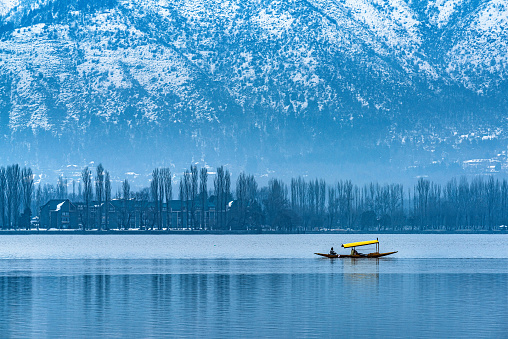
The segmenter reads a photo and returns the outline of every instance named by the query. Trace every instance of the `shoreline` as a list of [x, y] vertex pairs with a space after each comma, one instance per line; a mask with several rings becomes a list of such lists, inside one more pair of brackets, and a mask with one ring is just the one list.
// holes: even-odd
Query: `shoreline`
[[271, 231], [245, 230], [232, 231], [206, 230], [136, 230], [89, 230], [85, 231], [81, 230], [64, 230], [50, 229], [48, 230], [0, 230], [0, 236], [3, 235], [123, 235], [127, 234], [138, 235], [266, 235], [275, 234], [280, 235], [285, 234], [289, 235], [308, 234], [322, 234], [326, 235], [343, 234], [436, 234], [434, 235], [443, 234], [508, 234], [508, 231], [495, 230], [491, 231], [477, 230], [462, 230], [450, 231], [438, 230], [416, 231], [405, 230], [401, 231], [386, 230], [372, 231], [304, 231], [297, 232]]

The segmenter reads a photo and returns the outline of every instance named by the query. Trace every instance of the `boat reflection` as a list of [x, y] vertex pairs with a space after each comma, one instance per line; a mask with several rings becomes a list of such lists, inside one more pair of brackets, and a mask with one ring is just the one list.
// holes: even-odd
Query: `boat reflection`
[[380, 260], [366, 260], [354, 258], [346, 258], [342, 260], [343, 265], [343, 269], [344, 279], [349, 282], [356, 283], [372, 283], [377, 284], [379, 279]]

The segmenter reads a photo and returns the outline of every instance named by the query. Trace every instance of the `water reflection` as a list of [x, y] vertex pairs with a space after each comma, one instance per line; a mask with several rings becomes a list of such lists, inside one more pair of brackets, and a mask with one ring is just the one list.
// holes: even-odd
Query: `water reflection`
[[33, 284], [31, 277], [27, 276], [23, 276], [19, 277], [0, 277], [0, 294], [2, 302], [2, 306], [0, 310], [0, 315], [9, 315], [12, 319], [13, 323], [2, 323], [0, 326], [0, 333], [17, 333], [19, 335], [22, 334], [15, 330], [21, 325], [22, 322], [30, 321], [31, 319]]
[[[407, 262], [368, 260], [338, 260], [334, 261], [306, 260], [281, 261], [277, 260], [238, 261], [233, 260], [165, 261], [90, 261], [2, 263], [4, 269], [0, 279], [0, 330], [3, 337], [102, 337], [106, 336], [125, 337], [199, 336], [214, 337], [312, 337], [361, 336], [357, 330], [363, 328], [367, 337], [371, 330], [382, 337], [399, 336], [401, 326], [407, 330], [403, 335], [421, 337], [470, 337], [473, 333], [477, 336], [501, 337], [506, 334], [508, 313], [506, 307], [508, 274], [497, 271], [482, 274], [460, 273], [386, 273], [386, 264], [411, 266]], [[461, 263], [466, 266], [476, 265], [474, 260], [467, 260]], [[491, 263], [491, 267], [506, 265], [505, 261]], [[8, 266], [19, 275], [15, 277], [4, 268]], [[47, 274], [51, 268], [58, 268], [59, 274]], [[430, 261], [427, 265], [444, 265], [443, 263]]]

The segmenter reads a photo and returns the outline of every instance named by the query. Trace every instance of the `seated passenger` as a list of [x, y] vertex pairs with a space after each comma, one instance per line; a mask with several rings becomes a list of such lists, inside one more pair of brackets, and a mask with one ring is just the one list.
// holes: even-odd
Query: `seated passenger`
[[329, 254], [332, 255], [337, 255], [337, 254], [334, 250], [332, 246]]

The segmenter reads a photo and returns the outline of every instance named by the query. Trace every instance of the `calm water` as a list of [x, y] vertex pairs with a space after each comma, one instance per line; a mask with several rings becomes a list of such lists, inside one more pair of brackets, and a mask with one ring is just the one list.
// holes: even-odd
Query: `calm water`
[[381, 251], [398, 250], [396, 255], [379, 260], [327, 259], [314, 256], [313, 252], [328, 251], [330, 246], [340, 247], [343, 242], [376, 238], [371, 235], [321, 235], [163, 236], [135, 235], [116, 236], [0, 236], [0, 332], [2, 337], [212, 337], [216, 338], [231, 337], [420, 337], [424, 338], [467, 337], [508, 338], [508, 235], [381, 235]]

